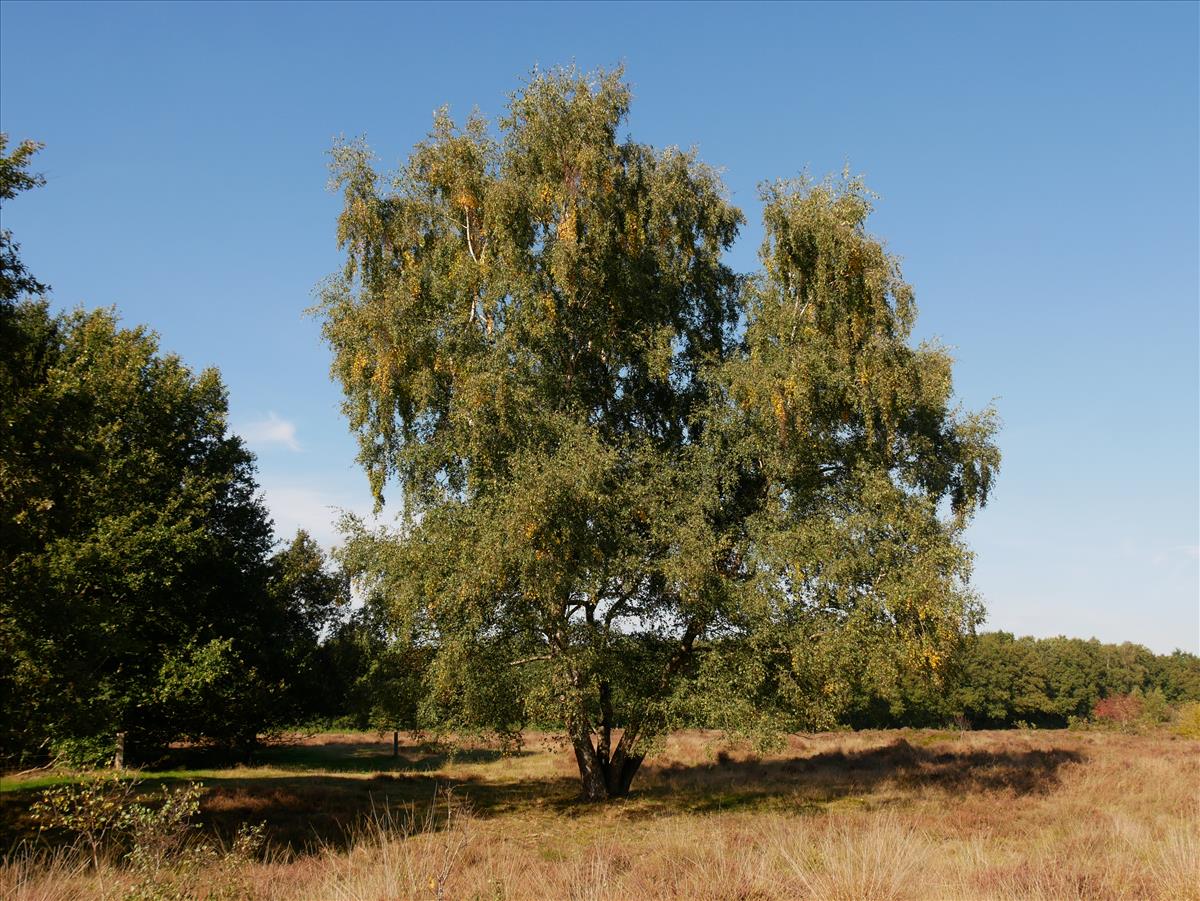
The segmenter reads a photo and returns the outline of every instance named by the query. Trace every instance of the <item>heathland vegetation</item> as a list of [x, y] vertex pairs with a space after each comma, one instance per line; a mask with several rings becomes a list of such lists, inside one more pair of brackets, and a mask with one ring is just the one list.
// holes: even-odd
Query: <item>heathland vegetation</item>
[[[195, 373], [146, 327], [123, 328], [112, 310], [53, 314], [9, 231], [0, 233], [0, 689], [6, 858], [0, 885], [19, 896], [238, 897], [1179, 897], [1196, 885], [1195, 780], [1200, 657], [1076, 639], [985, 634], [963, 530], [986, 503], [1000, 464], [994, 411], [964, 412], [954, 401], [949, 353], [938, 345], [912, 345], [915, 300], [895, 258], [866, 230], [873, 196], [853, 177], [765, 185], [759, 271], [736, 273], [724, 261], [743, 221], [715, 172], [691, 154], [621, 139], [631, 97], [619, 73], [536, 72], [496, 124], [474, 116], [459, 128], [444, 112], [397, 173], [381, 174], [364, 143], [339, 143], [332, 152], [344, 269], [324, 283], [317, 308], [374, 499], [404, 498], [396, 526], [377, 530], [347, 516], [343, 544], [331, 557], [305, 533], [279, 541], [258, 493], [253, 455], [227, 427], [227, 393], [216, 370]], [[0, 199], [37, 186], [31, 141], [10, 149], [0, 142]], [[114, 759], [143, 772], [95, 775]], [[940, 728], [897, 735], [845, 729]]]
[[[580, 805], [575, 757], [560, 734], [529, 733], [521, 752], [505, 754], [497, 745], [464, 744], [451, 756], [445, 747], [405, 734], [394, 758], [390, 735], [328, 734], [263, 748], [251, 764], [230, 768], [180, 753], [168, 771], [143, 772], [140, 786], [109, 793], [163, 813], [158, 819], [93, 816], [82, 832], [70, 833], [32, 804], [55, 776], [25, 777], [0, 796], [0, 814], [9, 833], [43, 837], [9, 854], [0, 871], [0, 895], [21, 899], [114, 898], [237, 898], [275, 901], [413, 899], [593, 899], [810, 899], [814, 901], [1092, 900], [1198, 901], [1200, 855], [1195, 788], [1200, 777], [1200, 742], [1165, 732], [905, 730], [805, 734], [764, 755], [725, 744], [718, 732], [675, 732], [645, 767], [635, 793], [607, 805]], [[99, 865], [93, 865], [89, 837], [99, 838]], [[73, 851], [50, 843], [81, 835]]]

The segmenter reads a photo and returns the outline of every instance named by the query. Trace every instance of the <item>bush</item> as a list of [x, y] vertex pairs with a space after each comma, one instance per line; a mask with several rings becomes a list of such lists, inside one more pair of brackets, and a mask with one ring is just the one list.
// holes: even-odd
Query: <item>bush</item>
[[1142, 719], [1144, 703], [1142, 697], [1132, 694], [1114, 695], [1100, 700], [1095, 703], [1092, 713], [1093, 719], [1099, 724], [1115, 726], [1126, 729], [1131, 729]]
[[40, 799], [31, 806], [31, 814], [41, 830], [63, 831], [74, 835], [77, 843], [86, 847], [94, 867], [98, 868], [104, 855], [119, 839], [126, 827], [125, 816], [134, 795], [136, 780], [123, 778], [114, 771], [90, 779], [79, 785], [62, 785], [44, 791]]
[[246, 751], [253, 746], [259, 733], [271, 719], [270, 707], [281, 700], [283, 686], [268, 686], [254, 667], [248, 665], [234, 648], [232, 639], [214, 639], [202, 645], [190, 644], [164, 660], [160, 670], [156, 699], [163, 708], [171, 710], [179, 732], [194, 741], [208, 741], [221, 747]]
[[[76, 835], [76, 843], [85, 846], [93, 866], [99, 869], [104, 859], [119, 854], [134, 879], [125, 896], [126, 901], [163, 901], [196, 896], [194, 883], [201, 873], [216, 867], [225, 875], [219, 884], [233, 892], [228, 897], [245, 897], [237, 879], [240, 865], [259, 856], [265, 842], [265, 825], [242, 824], [231, 847], [225, 850], [198, 838], [199, 825], [193, 822], [200, 809], [201, 784], [191, 783], [175, 789], [163, 788], [149, 804], [136, 801], [137, 778], [127, 779], [114, 772], [90, 778], [81, 785], [63, 785], [45, 791], [31, 810], [40, 827]], [[204, 897], [216, 897], [210, 890]]]
[[1141, 720], [1145, 725], [1153, 727], [1159, 726], [1171, 720], [1171, 708], [1162, 690], [1157, 687], [1144, 694]]
[[1186, 738], [1200, 739], [1200, 702], [1191, 702], [1181, 706], [1175, 714], [1172, 729], [1174, 733]]

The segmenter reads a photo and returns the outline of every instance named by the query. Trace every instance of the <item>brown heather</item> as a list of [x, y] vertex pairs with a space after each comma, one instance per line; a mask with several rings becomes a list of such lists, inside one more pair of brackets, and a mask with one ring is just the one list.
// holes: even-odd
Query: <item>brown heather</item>
[[[904, 731], [825, 734], [792, 738], [778, 754], [757, 757], [721, 743], [716, 733], [688, 732], [672, 736], [633, 796], [603, 805], [580, 805], [571, 750], [543, 735], [530, 736], [523, 752], [509, 758], [477, 745], [451, 759], [431, 746], [410, 744], [396, 763], [375, 735], [325, 735], [265, 754], [266, 766], [198, 772], [209, 789], [204, 799], [205, 827], [226, 836], [238, 822], [266, 820], [273, 845], [267, 861], [191, 876], [174, 887], [183, 897], [376, 901], [384, 899], [821, 899], [855, 901], [874, 899], [1097, 899], [1200, 899], [1200, 742], [1163, 732], [1145, 735], [1051, 731], [965, 732]], [[128, 874], [111, 864], [96, 872], [70, 851], [25, 852], [11, 853], [0, 872], [0, 894], [20, 901], [123, 896]], [[19, 832], [32, 795], [17, 787], [4, 795], [5, 827]]]

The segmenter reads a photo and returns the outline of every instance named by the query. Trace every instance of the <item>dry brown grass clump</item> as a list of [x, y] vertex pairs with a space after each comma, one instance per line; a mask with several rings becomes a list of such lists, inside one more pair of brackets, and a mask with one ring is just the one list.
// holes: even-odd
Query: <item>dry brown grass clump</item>
[[[374, 736], [342, 736], [325, 744], [310, 738], [304, 750], [330, 754], [323, 767], [308, 758], [293, 767], [283, 758], [251, 770], [222, 772], [207, 780], [206, 822], [219, 833], [241, 819], [268, 819], [275, 850], [270, 862], [246, 863], [237, 875], [240, 897], [271, 899], [592, 899], [909, 899], [1037, 899], [1151, 899], [1200, 901], [1200, 743], [1171, 735], [1053, 732], [938, 733], [905, 731], [794, 737], [779, 754], [759, 757], [701, 731], [675, 735], [641, 777], [633, 797], [607, 805], [579, 805], [570, 753], [546, 736], [531, 736], [524, 754], [513, 758], [479, 746], [453, 759], [440, 750], [408, 744], [396, 764]], [[12, 856], [0, 872], [0, 895], [20, 899], [120, 896], [125, 884], [119, 868], [90, 872], [75, 855]], [[227, 873], [193, 881], [194, 897], [219, 897]], [[321, 825], [328, 810], [336, 811], [340, 831]], [[303, 840], [305, 823], [319, 830]]]

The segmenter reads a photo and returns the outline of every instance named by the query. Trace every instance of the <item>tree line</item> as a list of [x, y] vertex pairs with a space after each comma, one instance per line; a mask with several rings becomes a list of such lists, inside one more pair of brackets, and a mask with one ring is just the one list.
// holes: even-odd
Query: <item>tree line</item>
[[[144, 328], [121, 329], [111, 310], [51, 316], [44, 301], [8, 299], [4, 312], [4, 524], [3, 741], [9, 759], [49, 752], [84, 761], [111, 756], [116, 731], [128, 733], [131, 749], [145, 755], [178, 738], [206, 741], [244, 750], [271, 730], [314, 723], [345, 728], [435, 729], [448, 712], [437, 708], [432, 650], [400, 639], [385, 606], [349, 604], [349, 576], [304, 532], [279, 545], [257, 494], [251, 454], [225, 429], [226, 397], [216, 372], [192, 373]], [[839, 713], [821, 725], [867, 728], [969, 724], [976, 727], [1065, 726], [1072, 717], [1087, 717], [1099, 700], [1137, 692], [1160, 695], [1170, 704], [1200, 700], [1200, 657], [1180, 651], [1160, 656], [1139, 645], [1066, 638], [1038, 639], [996, 632], [965, 637], [942, 680], [908, 677], [883, 654], [840, 683]], [[700, 690], [676, 704], [671, 725], [727, 728], [739, 699]], [[561, 729], [561, 720], [517, 718], [524, 724]]]
[[[1089, 718], [1104, 699], [1140, 697], [1165, 717], [1171, 707], [1200, 701], [1200, 656], [1180, 650], [1160, 655], [1137, 643], [1103, 643], [1096, 639], [1019, 637], [997, 630], [965, 636], [944, 676], [938, 680], [904, 677], [904, 669], [878, 659], [839, 686], [839, 712], [824, 725], [830, 728], [1010, 728], [1023, 726], [1058, 729]], [[327, 659], [321, 699], [310, 709], [313, 727], [361, 729], [436, 729], [440, 712], [428, 706], [431, 654], [389, 639], [384, 620], [365, 609], [357, 609], [336, 628], [321, 648]], [[672, 720], [672, 728], [728, 728], [731, 724], [725, 698], [714, 704], [711, 694], [701, 690], [680, 701]], [[526, 723], [537, 728], [562, 729], [562, 721], [548, 719]]]
[[1101, 700], [1131, 695], [1147, 698], [1164, 715], [1167, 707], [1200, 700], [1200, 657], [1178, 650], [1170, 654], [1156, 654], [1134, 643], [1102, 643], [1096, 639], [1015, 637], [1010, 632], [985, 632], [965, 639], [951, 673], [939, 684], [913, 680], [896, 680], [859, 692], [847, 712], [845, 723], [857, 727], [929, 726], [966, 725], [978, 728], [1003, 728], [1021, 725], [1057, 728], [1090, 718]]

